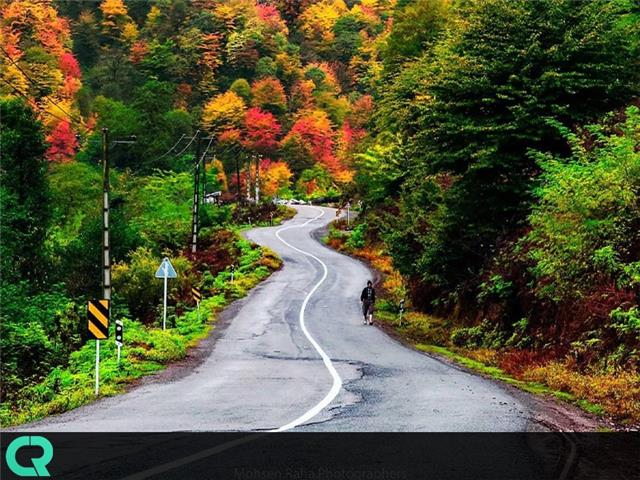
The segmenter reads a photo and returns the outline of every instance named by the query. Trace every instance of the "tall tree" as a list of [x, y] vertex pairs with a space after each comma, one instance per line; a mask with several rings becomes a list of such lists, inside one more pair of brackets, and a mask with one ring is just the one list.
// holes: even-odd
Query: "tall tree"
[[[553, 117], [569, 125], [584, 122], [626, 102], [640, 90], [640, 65], [633, 41], [635, 35], [625, 18], [624, 2], [576, 2], [569, 0], [489, 0], [461, 3], [447, 34], [423, 57], [402, 70], [384, 98], [379, 118], [382, 126], [401, 133], [408, 153], [410, 177], [404, 188], [407, 214], [398, 230], [404, 230], [409, 237], [396, 242], [405, 245], [418, 241], [415, 255], [420, 259], [406, 264], [406, 271], [451, 288], [475, 273], [494, 249], [499, 238], [508, 234], [524, 222], [531, 200], [530, 189], [538, 171], [536, 163], [526, 154], [531, 148], [567, 153], [563, 140], [546, 119]], [[449, 178], [431, 195], [425, 194], [436, 185], [424, 180], [439, 175]]]
[[43, 128], [30, 107], [22, 99], [0, 100], [2, 119], [0, 126], [0, 157], [1, 161], [0, 174], [0, 261], [0, 278], [5, 282], [28, 280], [34, 283], [43, 283], [46, 276], [46, 268], [44, 258], [44, 243], [50, 212], [47, 191], [45, 151], [46, 147]]

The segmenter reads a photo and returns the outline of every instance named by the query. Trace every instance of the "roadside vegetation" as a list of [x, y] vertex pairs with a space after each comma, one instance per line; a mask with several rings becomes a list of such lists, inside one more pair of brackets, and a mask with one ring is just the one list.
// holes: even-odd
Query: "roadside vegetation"
[[[622, 428], [634, 428], [640, 425], [640, 377], [634, 368], [628, 370], [615, 366], [616, 357], [610, 358], [609, 369], [597, 364], [587, 365], [579, 363], [580, 354], [585, 352], [581, 344], [575, 343], [572, 349], [562, 356], [547, 348], [551, 340], [539, 335], [532, 337], [526, 320], [519, 321], [508, 331], [487, 320], [472, 326], [452, 317], [442, 317], [416, 310], [411, 303], [408, 286], [393, 264], [383, 244], [367, 241], [362, 237], [363, 223], [348, 229], [345, 220], [341, 219], [330, 224], [328, 235], [324, 239], [325, 243], [333, 248], [363, 260], [380, 275], [376, 286], [380, 299], [376, 308], [376, 320], [419, 350], [444, 357], [483, 375], [505, 382], [530, 393], [546, 395], [574, 404], [589, 413], [609, 418]], [[400, 313], [400, 300], [405, 300], [406, 312]]]
[[[171, 283], [170, 302], [166, 331], [161, 328], [161, 308], [158, 304], [162, 289], [161, 282], [152, 275], [162, 259], [147, 249], [141, 248], [132, 253], [130, 263], [118, 263], [114, 271], [114, 286], [119, 293], [114, 303], [119, 306], [117, 313], [112, 315], [109, 340], [101, 342], [101, 397], [122, 393], [136, 378], [156, 372], [169, 363], [185, 357], [189, 349], [208, 334], [215, 325], [218, 313], [231, 302], [246, 295], [248, 291], [280, 267], [281, 263], [278, 257], [266, 248], [261, 248], [243, 239], [233, 230], [217, 229], [208, 232], [203, 240], [206, 247], [194, 256], [179, 256], [173, 262], [179, 277]], [[24, 350], [20, 350], [15, 370], [41, 372], [45, 375], [21, 388], [6, 389], [0, 413], [2, 427], [36, 420], [45, 416], [66, 411], [95, 400], [93, 371], [95, 363], [95, 342], [89, 341], [47, 372], [40, 364], [25, 364], [29, 359]], [[61, 322], [84, 319], [83, 305], [76, 305], [67, 300], [66, 309], [52, 312], [46, 309], [33, 313], [44, 318], [48, 315]], [[116, 347], [113, 341], [115, 319], [123, 320], [125, 343], [120, 364], [117, 363]], [[199, 286], [204, 296], [198, 313], [190, 293], [192, 286]], [[79, 339], [85, 335], [84, 321], [79, 321], [71, 327], [70, 335]], [[51, 366], [56, 364], [47, 353], [48, 344], [41, 340], [43, 344], [31, 343], [30, 350], [39, 347]], [[231, 261], [237, 264], [232, 283], [230, 269]], [[37, 325], [27, 311], [28, 326]], [[3, 356], [8, 357], [16, 350], [10, 346]], [[4, 315], [20, 313], [5, 310]], [[5, 308], [16, 308], [10, 302]], [[7, 374], [12, 365], [5, 365]], [[130, 312], [137, 312], [137, 316], [132, 317]], [[146, 321], [137, 321], [132, 318], [141, 318]]]
[[398, 330], [415, 344], [434, 345], [520, 381], [536, 383], [599, 407], [587, 406], [628, 424], [640, 423], [640, 283], [637, 278], [640, 259], [640, 10], [628, 1], [500, 0], [457, 2], [429, 0], [397, 3], [393, 28], [381, 53], [383, 86], [377, 90], [370, 144], [356, 156], [356, 191], [363, 208], [349, 233], [338, 222], [327, 241], [368, 260], [385, 275], [382, 286], [388, 292], [391, 309], [403, 297], [411, 310]]
[[[640, 347], [640, 9], [631, 0], [316, 0], [302, 1], [212, 0], [132, 1], [0, 0], [0, 155], [0, 332], [3, 420], [12, 422], [57, 410], [84, 380], [75, 377], [88, 365], [85, 301], [100, 297], [102, 128], [108, 129], [112, 140], [136, 137], [135, 143], [111, 145], [111, 232], [114, 267], [114, 318], [128, 319], [127, 333], [159, 339], [148, 345], [137, 344], [138, 364], [128, 356], [122, 378], [134, 377], [175, 357], [204, 333], [205, 325], [194, 325], [188, 289], [197, 284], [208, 292], [208, 318], [235, 295], [225, 286], [230, 261], [254, 268], [255, 279], [237, 282], [238, 295], [277, 265], [274, 258], [241, 242], [236, 232], [251, 225], [267, 225], [291, 215], [272, 200], [292, 198], [363, 206], [350, 232], [337, 223], [327, 241], [366, 259], [384, 274], [383, 286], [393, 306], [403, 297], [411, 310], [400, 330], [416, 344], [435, 345], [521, 381], [536, 383], [595, 405], [621, 422], [638, 423]], [[163, 255], [172, 257], [182, 276], [172, 287], [172, 334], [157, 334], [159, 285], [151, 275]], [[202, 157], [201, 193], [222, 202], [201, 204], [201, 250], [195, 257], [188, 253], [196, 150]], [[106, 393], [121, 383], [107, 380]]]
[[[87, 340], [86, 300], [100, 297], [100, 273], [101, 231], [100, 214], [101, 174], [98, 166], [77, 162], [53, 164], [47, 170], [41, 155], [44, 149], [42, 129], [29, 108], [19, 101], [3, 102], [3, 192], [5, 201], [21, 198], [33, 210], [3, 209], [2, 236], [3, 275], [1, 284], [0, 343], [2, 354], [2, 403], [0, 418], [3, 426], [34, 420], [48, 414], [62, 412], [93, 400], [95, 342]], [[203, 204], [198, 252], [193, 255], [187, 247], [191, 221], [192, 177], [186, 173], [159, 171], [144, 177], [114, 170], [112, 177], [113, 302], [110, 339], [101, 343], [101, 395], [121, 393], [130, 381], [185, 356], [189, 348], [208, 333], [220, 309], [241, 296], [281, 265], [276, 255], [241, 238], [238, 232], [250, 214], [254, 224], [268, 224], [292, 216], [291, 208], [270, 204], [247, 206]], [[162, 282], [153, 276], [164, 255], [171, 258], [179, 277], [170, 282], [168, 330], [161, 331]], [[121, 365], [117, 367], [113, 331], [116, 318], [124, 321], [124, 345]], [[190, 288], [199, 287], [204, 295], [198, 317]], [[21, 175], [27, 165], [32, 173], [26, 182]], [[33, 139], [32, 150], [26, 149], [25, 137]], [[231, 265], [235, 265], [234, 282], [230, 283]]]

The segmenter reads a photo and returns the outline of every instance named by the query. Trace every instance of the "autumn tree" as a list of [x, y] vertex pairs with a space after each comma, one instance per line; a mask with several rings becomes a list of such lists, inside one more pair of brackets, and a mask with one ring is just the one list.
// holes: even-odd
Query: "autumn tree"
[[256, 81], [252, 86], [252, 105], [256, 106], [275, 114], [280, 114], [287, 110], [287, 98], [283, 87], [279, 80], [275, 78], [264, 78]]
[[137, 27], [128, 14], [127, 8], [123, 0], [103, 0], [100, 5], [100, 10], [102, 13], [102, 26], [104, 35], [109, 42], [120, 42], [131, 43], [137, 39], [138, 34]]
[[263, 160], [260, 166], [261, 170], [262, 190], [265, 195], [270, 196], [280, 195], [289, 189], [293, 174], [286, 163], [283, 161], [275, 161]]
[[46, 157], [51, 160], [61, 161], [65, 161], [70, 159], [74, 156], [78, 143], [69, 121], [60, 121], [52, 130], [49, 134], [46, 139], [50, 146], [49, 147], [46, 152]]
[[202, 119], [203, 124], [207, 130], [213, 133], [220, 133], [225, 130], [240, 126], [243, 122], [246, 108], [243, 99], [231, 90], [214, 97], [206, 103], [203, 110]]
[[282, 147], [294, 173], [300, 174], [302, 170], [309, 168], [315, 163], [323, 164], [332, 172], [336, 173], [341, 169], [334, 154], [334, 143], [332, 126], [327, 115], [321, 110], [311, 112], [297, 120], [282, 142]]
[[251, 100], [251, 88], [247, 80], [243, 78], [237, 78], [230, 86], [229, 90], [233, 92], [237, 95], [242, 98], [245, 103], [250, 104]]
[[264, 111], [257, 107], [253, 107], [247, 111], [244, 122], [245, 124], [245, 134], [244, 143], [245, 147], [263, 155], [269, 155], [274, 153], [278, 146], [278, 137], [280, 134], [281, 128], [275, 116], [271, 112]]
[[82, 86], [80, 67], [74, 55], [69, 49], [71, 42], [71, 34], [68, 22], [59, 16], [51, 2], [38, 2], [26, 0], [18, 0], [4, 5], [0, 10], [1, 45], [0, 64], [2, 65], [0, 93], [7, 96], [26, 96], [32, 98], [32, 104], [43, 123], [48, 134], [47, 139], [54, 144], [48, 153], [49, 158], [60, 160], [68, 160], [73, 156], [76, 143], [75, 137], [76, 129], [81, 121], [76, 102], [76, 96]]
[[348, 11], [346, 4], [343, 0], [322, 0], [309, 6], [299, 17], [300, 29], [304, 36], [306, 44], [310, 51], [325, 56], [330, 52], [333, 43], [335, 39], [334, 26], [341, 16]]

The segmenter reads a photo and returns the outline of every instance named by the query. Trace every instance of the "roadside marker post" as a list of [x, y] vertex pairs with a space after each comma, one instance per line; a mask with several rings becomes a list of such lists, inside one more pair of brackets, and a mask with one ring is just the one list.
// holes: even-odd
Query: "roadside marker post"
[[123, 345], [123, 324], [122, 320], [116, 320], [115, 323], [116, 324], [115, 331], [115, 341], [117, 348], [117, 360], [118, 366], [120, 365], [121, 355], [121, 349]]
[[350, 226], [350, 202], [347, 202], [346, 209], [347, 207], [347, 228], [351, 227]]
[[234, 278], [235, 264], [231, 264], [230, 268], [231, 272], [231, 276], [230, 283], [233, 284], [234, 282]]
[[165, 257], [162, 262], [155, 274], [155, 278], [163, 278], [164, 282], [163, 314], [163, 330], [166, 330], [167, 304], [168, 286], [168, 278], [177, 278], [177, 274], [174, 268], [169, 259]]
[[197, 287], [192, 287], [192, 295], [197, 304], [197, 313], [198, 321], [200, 321], [200, 303], [202, 298], [202, 294], [199, 288]]
[[90, 300], [88, 303], [88, 327], [89, 335], [96, 340], [95, 380], [95, 395], [99, 395], [99, 374], [100, 352], [100, 340], [108, 338], [108, 327], [110, 315], [110, 301], [105, 299], [100, 300]]
[[399, 304], [399, 323], [401, 326], [402, 322], [403, 316], [405, 309], [405, 301], [406, 300], [402, 299]]

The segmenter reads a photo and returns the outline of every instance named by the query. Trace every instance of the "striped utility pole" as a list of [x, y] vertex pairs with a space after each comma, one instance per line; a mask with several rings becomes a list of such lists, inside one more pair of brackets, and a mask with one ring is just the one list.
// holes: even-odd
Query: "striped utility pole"
[[[204, 169], [205, 158], [214, 139], [213, 137], [200, 137], [197, 131], [196, 134], [196, 153], [194, 171], [194, 188], [193, 207], [192, 226], [191, 249], [192, 253], [197, 252], [197, 239], [199, 228], [199, 211], [200, 197], [204, 202], [204, 188], [205, 188], [203, 175], [202, 195], [200, 195], [200, 165], [202, 161]], [[201, 146], [203, 141], [210, 141], [203, 154], [201, 152]]]
[[201, 140], [196, 132], [196, 152], [195, 161], [196, 161], [194, 173], [194, 194], [193, 201], [192, 224], [192, 230], [191, 249], [192, 253], [196, 253], [197, 249], [197, 239], [199, 224], [199, 189], [200, 167], [200, 162]]
[[[109, 132], [108, 128], [102, 128], [102, 151], [103, 173], [103, 186], [102, 205], [103, 209], [102, 222], [103, 229], [102, 242], [102, 262], [103, 270], [102, 277], [103, 301], [106, 301], [107, 312], [109, 312], [112, 294], [111, 275], [110, 238], [110, 201], [109, 196], [110, 192], [109, 169]], [[96, 337], [96, 355], [95, 378], [95, 394], [99, 395], [99, 356], [100, 340]], [[112, 144], [131, 144], [136, 142], [136, 137], [133, 135], [127, 139], [117, 140]], [[105, 321], [108, 326], [108, 316]], [[104, 337], [108, 336], [108, 330]]]
[[107, 128], [102, 128], [103, 168], [103, 253], [102, 257], [103, 271], [102, 288], [103, 286], [103, 299], [107, 300], [111, 300], [111, 270], [110, 247], [109, 216], [109, 193], [110, 189], [109, 174], [109, 160], [108, 156], [109, 142], [109, 132]]
[[247, 203], [251, 203], [251, 173], [252, 161], [250, 155], [247, 159], [247, 181], [246, 179], [247, 184], [246, 195]]
[[[109, 160], [108, 156], [109, 142], [109, 132], [107, 128], [102, 128], [103, 186], [103, 213], [102, 218], [103, 222], [102, 251], [103, 279], [102, 277], [103, 296], [103, 300], [111, 301], [111, 269], [110, 246], [109, 217], [109, 209], [110, 205], [109, 198], [110, 185], [109, 178]], [[100, 340], [96, 338], [95, 384], [95, 395], [99, 395], [99, 378]]]

